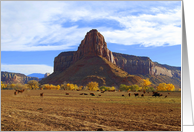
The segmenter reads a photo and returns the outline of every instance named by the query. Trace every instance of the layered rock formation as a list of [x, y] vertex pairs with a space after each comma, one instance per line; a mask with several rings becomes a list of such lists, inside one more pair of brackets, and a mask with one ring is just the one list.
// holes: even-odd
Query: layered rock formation
[[74, 53], [73, 60], [74, 62], [80, 59], [84, 56], [101, 56], [105, 58], [109, 61], [113, 63], [114, 65], [115, 63], [114, 58], [112, 53], [107, 47], [107, 45], [105, 41], [103, 36], [95, 29], [92, 30], [86, 34], [85, 38], [81, 42], [80, 46], [79, 46], [77, 51]]
[[114, 86], [118, 88], [120, 84], [132, 85], [133, 84], [138, 83], [141, 79], [141, 77], [133, 75], [130, 75], [126, 72], [117, 67], [117, 66], [109, 61], [105, 58], [100, 56], [86, 56], [74, 63], [68, 68], [65, 70], [61, 72], [55, 72], [46, 78], [44, 78], [39, 82], [42, 84], [56, 84], [54, 85], [65, 83], [63, 82], [73, 83], [75, 84], [84, 86], [88, 84], [89, 82], [94, 81], [99, 83], [99, 86], [105, 85], [106, 86]]
[[117, 65], [130, 74], [140, 74], [144, 75], [149, 74], [153, 75], [155, 72], [155, 67], [153, 62], [152, 62], [150, 58], [146, 57], [139, 57], [131, 55], [122, 54], [118, 53], [113, 53], [113, 54], [115, 58], [116, 64]]
[[77, 51], [75, 52], [63, 52], [61, 53], [55, 58], [54, 63], [54, 72], [63, 71], [69, 67], [71, 65], [82, 58], [86, 56], [101, 56], [105, 58], [112, 63], [115, 64], [115, 62], [114, 57], [112, 53], [107, 47], [107, 45], [104, 39], [104, 38], [97, 30], [93, 29], [87, 33], [85, 37], [81, 42], [80, 46], [79, 46]]
[[[170, 66], [166, 67], [162, 65], [152, 61], [150, 58], [146, 57], [141, 57], [130, 55], [122, 54], [113, 52], [112, 54], [113, 54], [115, 64], [122, 69], [130, 74], [134, 74], [138, 75], [139, 74], [144, 75], [148, 74], [153, 75], [165, 75], [171, 77], [176, 77], [181, 78], [181, 71], [178, 69], [172, 69], [174, 68]], [[74, 52], [63, 52], [58, 55], [55, 59], [54, 64], [54, 72], [60, 72], [65, 70], [70, 66], [72, 65], [74, 61], [73, 60], [74, 55], [76, 52], [72, 51]]]
[[17, 73], [5, 72], [1, 72], [1, 81], [2, 81], [7, 84], [10, 83], [8, 84], [13, 84], [11, 83], [16, 84], [17, 83], [26, 84], [28, 81], [33, 80], [39, 81], [40, 80], [36, 77], [29, 77], [23, 74]]
[[152, 62], [152, 60], [148, 57], [141, 57], [130, 55], [122, 54], [113, 52], [113, 53], [115, 59], [116, 65], [117, 65], [130, 74], [134, 74], [138, 75], [139, 74], [144, 75], [148, 74], [153, 75], [165, 75], [171, 77], [176, 77], [181, 78], [181, 73], [180, 68], [176, 67], [174, 67], [166, 65], [162, 65], [156, 62]]
[[71, 52], [64, 52], [60, 53], [56, 58], [55, 56], [54, 63], [54, 72], [60, 72], [66, 70], [69, 66], [73, 64], [73, 57], [75, 52], [73, 51]]
[[[180, 68], [177, 68], [166, 65], [162, 65], [152, 61], [149, 57], [138, 57], [136, 56], [117, 53], [111, 52], [107, 47], [107, 45], [104, 39], [104, 38], [97, 30], [93, 29], [87, 33], [79, 46], [77, 51], [64, 52], [60, 53], [56, 58], [55, 56], [54, 65], [54, 73], [50, 75], [49, 80], [53, 83], [57, 83], [57, 79], [56, 81], [52, 81], [52, 77], [57, 77], [58, 75], [62, 76], [61, 72], [64, 72], [64, 75], [68, 77], [63, 79], [58, 78], [60, 82], [64, 81], [68, 81], [69, 72], [66, 71], [72, 69], [73, 66], [76, 69], [80, 69], [80, 67], [85, 67], [87, 66], [83, 63], [88, 63], [86, 64], [91, 65], [93, 64], [87, 62], [90, 60], [97, 61], [97, 57], [101, 57], [107, 60], [106, 64], [103, 61], [102, 65], [106, 65], [109, 67], [112, 67], [109, 65], [113, 64], [114, 69], [120, 68], [121, 70], [125, 71], [129, 74], [136, 75], [147, 75], [158, 76], [159, 75], [171, 77], [179, 78], [177, 79], [180, 80], [181, 74]], [[70, 71], [78, 76], [86, 77], [85, 78], [85, 80], [91, 80], [92, 75], [97, 81], [100, 77], [101, 78], [99, 82], [104, 82], [103, 78], [102, 76], [98, 76], [94, 77], [97, 74], [90, 71], [93, 74], [86, 73], [89, 75], [85, 76], [83, 74], [85, 73], [81, 73], [78, 75], [74, 71]], [[81, 60], [82, 60], [79, 64], [79, 66], [77, 62]], [[73, 79], [69, 79], [70, 80], [74, 80], [74, 82], [77, 82]], [[45, 81], [45, 83], [50, 83], [47, 81]], [[78, 81], [79, 83], [81, 84], [83, 83]], [[83, 68], [84, 69], [87, 71], [87, 69]]]

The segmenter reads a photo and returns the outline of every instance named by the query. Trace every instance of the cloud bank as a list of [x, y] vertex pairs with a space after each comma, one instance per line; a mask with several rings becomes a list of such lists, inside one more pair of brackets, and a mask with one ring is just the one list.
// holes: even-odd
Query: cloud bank
[[161, 2], [148, 1], [143, 2], [139, 1], [136, 2], [132, 1], [105, 1], [52, 1], [1, 1], [1, 51], [35, 51], [58, 50], [65, 50], [70, 49], [74, 46], [78, 46], [87, 32], [94, 28], [103, 34], [107, 43], [113, 43], [125, 45], [129, 45], [140, 44], [146, 47], [151, 46], [181, 45], [181, 2], [169, 2], [165, 1]]
[[34, 73], [43, 73], [41, 74], [49, 73], [53, 73], [53, 67], [45, 65], [33, 64], [28, 65], [26, 64], [16, 64], [18, 65], [10, 64], [1, 64], [1, 71], [7, 71], [17, 73], [22, 73], [26, 75], [28, 75]]

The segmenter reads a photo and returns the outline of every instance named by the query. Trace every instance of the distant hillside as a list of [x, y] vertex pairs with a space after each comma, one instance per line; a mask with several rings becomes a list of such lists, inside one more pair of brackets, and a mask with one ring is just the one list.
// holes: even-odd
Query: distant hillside
[[39, 78], [35, 77], [29, 77], [23, 74], [19, 73], [15, 73], [9, 72], [1, 71], [1, 81], [4, 81], [2, 82], [9, 84], [7, 83], [12, 84], [12, 83], [16, 84], [17, 83], [26, 84], [28, 81], [33, 80], [39, 81]]

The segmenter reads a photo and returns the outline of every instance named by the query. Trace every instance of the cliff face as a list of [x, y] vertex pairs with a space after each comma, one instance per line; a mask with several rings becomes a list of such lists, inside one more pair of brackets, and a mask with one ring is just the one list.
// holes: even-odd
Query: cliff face
[[115, 64], [115, 62], [114, 57], [112, 53], [107, 47], [107, 45], [104, 39], [104, 38], [97, 30], [93, 29], [94, 30], [89, 31], [86, 35], [84, 39], [82, 40], [80, 45], [79, 46], [77, 51], [75, 52], [63, 52], [56, 57], [54, 61], [54, 72], [59, 72], [63, 71], [69, 67], [71, 65], [82, 58], [86, 56], [101, 56], [105, 58], [109, 61]]
[[89, 82], [93, 81], [98, 82], [99, 86], [114, 86], [118, 88], [120, 84], [123, 84], [130, 85], [138, 83], [141, 79], [141, 77], [133, 75], [130, 75], [126, 72], [117, 67], [117, 66], [109, 61], [105, 58], [101, 56], [86, 56], [71, 65], [68, 69], [61, 72], [55, 72], [49, 76], [45, 78], [44, 78], [39, 82], [42, 84], [56, 84], [54, 85], [65, 83], [63, 82], [73, 83], [79, 85], [86, 86]]
[[107, 47], [107, 45], [104, 39], [104, 37], [96, 30], [94, 29], [92, 30], [86, 34], [85, 38], [81, 42], [80, 46], [78, 48], [77, 52], [74, 53], [73, 61], [75, 62], [76, 61], [80, 59], [84, 56], [98, 56], [98, 55], [103, 57], [106, 58], [106, 59], [114, 64], [115, 64], [114, 58], [112, 53]]
[[175, 67], [164, 64], [165, 65], [160, 64], [156, 62], [154, 62], [155, 68], [156, 69], [155, 74], [158, 75], [167, 75], [167, 76], [181, 79], [181, 67]]
[[152, 62], [152, 60], [148, 57], [141, 57], [130, 55], [122, 54], [113, 52], [113, 54], [107, 47], [107, 45], [104, 39], [104, 37], [96, 30], [94, 29], [87, 33], [85, 37], [81, 42], [80, 46], [79, 46], [77, 51], [73, 52], [63, 52], [61, 53], [55, 58], [54, 63], [54, 72], [61, 72], [65, 70], [69, 67], [74, 63], [79, 60], [85, 56], [101, 56], [105, 58], [110, 62], [117, 65], [119, 67], [130, 74], [136, 74], [147, 75], [145, 74], [154, 75], [165, 75], [171, 77], [176, 77], [180, 78], [181, 77], [181, 73], [180, 68], [176, 68], [166, 65], [162, 65], [156, 62]]
[[[143, 77], [145, 77], [148, 75], [157, 80], [157, 75], [165, 77], [174, 79], [176, 83], [180, 81], [181, 75], [181, 71], [180, 67], [174, 67], [166, 65], [162, 65], [156, 62], [154, 62], [148, 57], [141, 57], [111, 52], [108, 48], [104, 38], [97, 30], [93, 29], [87, 33], [79, 46], [77, 51], [69, 52], [64, 52], [60, 53], [56, 58], [55, 56], [54, 65], [54, 73], [49, 76], [48, 78], [49, 81], [46, 81], [47, 79], [45, 79], [41, 82], [49, 83], [50, 82], [55, 84], [64, 82], [65, 80], [73, 83], [84, 84], [90, 80], [95, 76], [98, 81], [100, 77], [102, 79], [98, 83], [106, 82], [106, 84], [110, 84], [111, 80], [114, 80], [112, 84], [121, 78], [117, 76], [115, 80], [111, 77], [109, 77], [113, 79], [106, 81], [106, 75], [101, 76], [101, 75], [96, 76], [98, 72], [94, 72], [92, 67], [104, 65], [110, 67], [112, 65], [111, 71], [115, 71], [113, 70], [119, 68], [121, 69], [116, 71], [125, 71], [129, 74], [136, 75]], [[104, 58], [107, 62], [101, 62], [94, 64], [98, 57]], [[165, 79], [158, 79], [157, 83], [161, 82]], [[117, 72], [111, 75], [114, 76]], [[87, 61], [93, 61], [91, 63]], [[86, 66], [90, 64], [92, 66]], [[74, 78], [80, 78], [77, 80]], [[178, 84], [180, 88], [180, 83], [178, 83]], [[85, 78], [85, 80], [81, 79]], [[74, 67], [74, 69], [71, 68]], [[88, 73], [85, 72], [88, 71]], [[124, 76], [127, 77], [127, 75]], [[119, 82], [116, 83], [119, 84]]]
[[32, 80], [40, 81], [39, 80], [37, 77], [29, 77], [23, 74], [17, 73], [5, 72], [1, 72], [1, 81], [2, 81], [8, 84], [8, 83], [11, 84], [13, 83], [14, 84], [18, 83], [25, 84], [29, 81]]
[[139, 57], [131, 55], [127, 55], [118, 53], [113, 53], [114, 57], [115, 57], [116, 65], [130, 74], [140, 74], [144, 75], [149, 74], [154, 74], [155, 72], [155, 68], [154, 63], [149, 59], [151, 58], [145, 57]]
[[66, 70], [69, 66], [73, 64], [73, 57], [75, 52], [74, 51], [72, 52], [64, 52], [60, 53], [56, 58], [55, 56], [54, 65], [54, 72], [60, 72]]

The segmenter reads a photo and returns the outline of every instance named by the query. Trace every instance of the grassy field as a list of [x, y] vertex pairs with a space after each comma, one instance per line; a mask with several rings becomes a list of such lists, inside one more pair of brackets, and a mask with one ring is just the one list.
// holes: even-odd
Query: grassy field
[[[90, 93], [90, 91], [74, 91], [52, 90], [28, 90], [23, 93], [19, 93], [18, 95], [14, 95], [14, 90], [1, 90], [1, 131], [9, 131], [13, 130], [18, 131], [84, 131], [96, 131], [102, 129], [105, 131], [181, 131], [181, 92], [172, 92], [169, 94], [166, 92], [160, 92], [164, 95], [160, 97], [151, 97], [152, 93], [146, 93], [144, 97], [136, 97], [132, 94], [130, 98], [127, 92], [104, 92], [106, 93], [94, 92], [96, 96], [86, 95], [80, 95], [80, 93]], [[40, 92], [44, 92], [44, 96], [40, 97]], [[68, 91], [69, 95], [64, 94]], [[167, 98], [163, 97], [168, 94]], [[97, 96], [100, 94], [101, 96]]]

